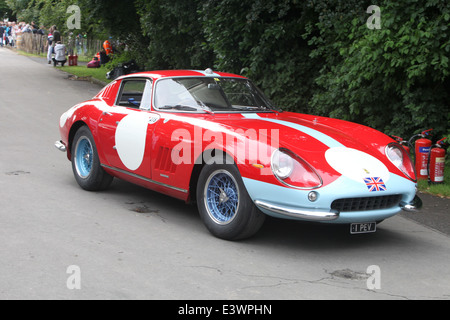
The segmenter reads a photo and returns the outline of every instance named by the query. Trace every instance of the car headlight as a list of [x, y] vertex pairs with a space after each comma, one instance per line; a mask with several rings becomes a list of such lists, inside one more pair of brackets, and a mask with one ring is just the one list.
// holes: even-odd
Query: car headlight
[[322, 180], [312, 167], [305, 161], [287, 149], [276, 149], [272, 156], [271, 165], [272, 171], [277, 179], [285, 185], [296, 188], [308, 189], [319, 188], [322, 184]]
[[294, 168], [294, 161], [292, 157], [288, 154], [282, 151], [278, 150], [276, 150], [273, 155], [272, 158], [272, 169], [275, 175], [282, 180], [287, 178], [291, 175]]
[[401, 171], [409, 178], [414, 181], [416, 181], [416, 175], [414, 166], [409, 155], [405, 149], [401, 145], [397, 143], [391, 143], [386, 146], [386, 152], [385, 150], [386, 155], [391, 162]]

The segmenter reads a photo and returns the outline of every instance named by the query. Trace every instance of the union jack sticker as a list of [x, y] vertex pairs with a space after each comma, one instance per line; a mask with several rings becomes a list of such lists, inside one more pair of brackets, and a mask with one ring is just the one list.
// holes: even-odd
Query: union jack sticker
[[377, 177], [367, 177], [369, 178], [364, 178], [364, 181], [370, 193], [371, 192], [382, 191], [386, 191], [387, 189], [386, 185], [385, 184], [382, 179], [383, 178]]

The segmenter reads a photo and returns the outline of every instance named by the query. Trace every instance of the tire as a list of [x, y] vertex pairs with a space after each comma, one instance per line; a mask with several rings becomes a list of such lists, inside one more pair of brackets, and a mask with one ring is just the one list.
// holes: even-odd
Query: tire
[[88, 191], [98, 191], [106, 189], [111, 184], [113, 177], [104, 171], [100, 164], [96, 146], [91, 132], [88, 127], [84, 126], [79, 128], [74, 137], [71, 150], [72, 150], [71, 155], [72, 167], [75, 178], [80, 187]]
[[247, 192], [239, 172], [235, 165], [220, 165], [215, 164], [204, 166], [200, 174], [197, 186], [197, 203], [201, 219], [209, 231], [216, 237], [227, 240], [239, 240], [251, 237], [260, 229], [265, 220], [265, 215], [257, 209]]

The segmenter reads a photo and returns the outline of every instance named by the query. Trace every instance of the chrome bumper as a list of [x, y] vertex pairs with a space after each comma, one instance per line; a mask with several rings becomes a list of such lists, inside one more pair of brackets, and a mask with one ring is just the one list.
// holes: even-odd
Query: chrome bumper
[[61, 142], [63, 141], [56, 141], [55, 143], [55, 147], [62, 152], [66, 152], [66, 146]]
[[422, 200], [417, 196], [415, 196], [415, 197], [410, 203], [402, 202], [400, 204], [401, 209], [408, 212], [418, 212], [422, 207]]
[[[259, 200], [255, 200], [254, 202], [257, 207], [263, 211], [264, 211], [278, 215], [294, 218], [303, 219], [311, 221], [332, 221], [338, 219], [340, 215], [340, 211], [332, 210], [328, 211], [294, 207], [287, 206]], [[417, 196], [410, 202], [401, 202], [399, 205], [402, 210], [409, 212], [418, 212], [422, 207], [422, 200]]]
[[312, 221], [329, 221], [336, 220], [339, 216], [339, 211], [322, 211], [318, 210], [285, 206], [280, 205], [259, 200], [255, 200], [254, 202], [257, 207], [264, 211], [268, 211], [276, 214], [290, 217], [295, 218], [304, 219]]

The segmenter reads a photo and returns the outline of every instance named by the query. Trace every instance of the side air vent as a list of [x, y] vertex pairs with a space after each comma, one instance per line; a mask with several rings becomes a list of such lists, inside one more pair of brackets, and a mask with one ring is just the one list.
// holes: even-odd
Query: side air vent
[[171, 149], [162, 147], [160, 147], [159, 150], [156, 161], [155, 168], [162, 171], [170, 173], [174, 173], [176, 169], [176, 165], [173, 162], [171, 158]]

